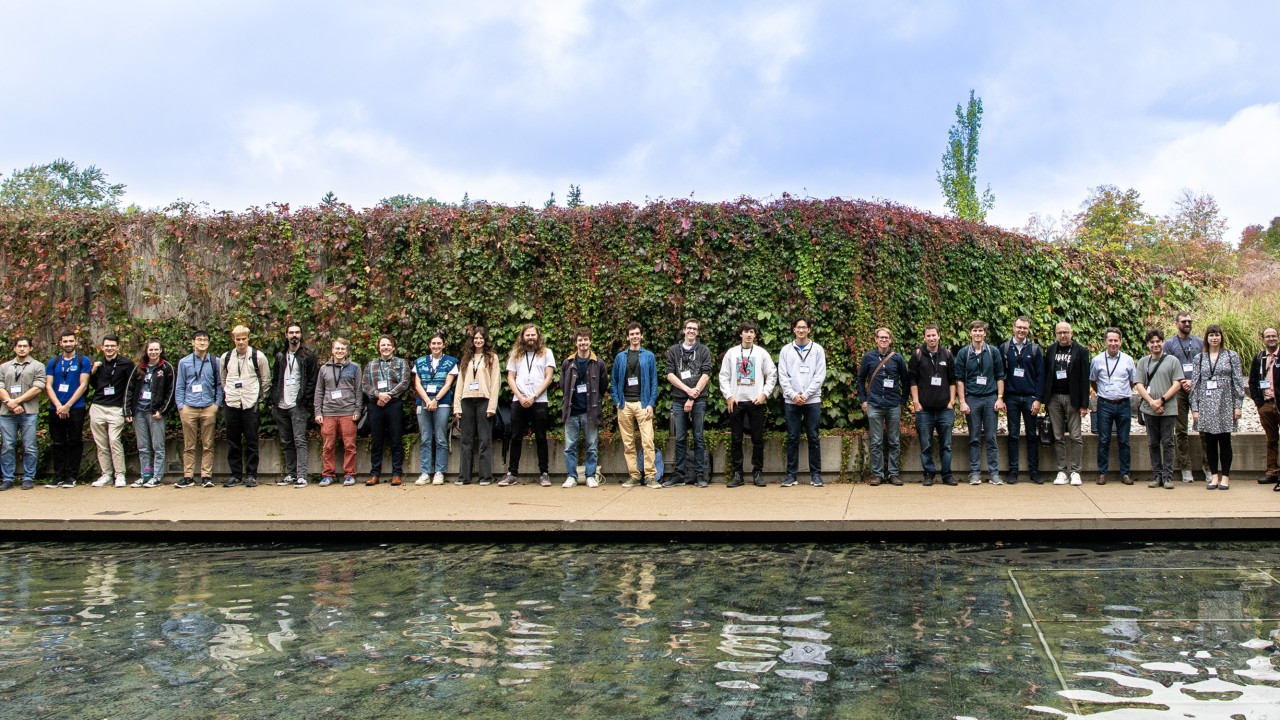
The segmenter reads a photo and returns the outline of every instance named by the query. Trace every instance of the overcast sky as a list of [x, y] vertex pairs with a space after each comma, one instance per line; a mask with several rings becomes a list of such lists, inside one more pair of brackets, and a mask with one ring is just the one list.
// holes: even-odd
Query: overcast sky
[[569, 185], [579, 184], [587, 203], [686, 197], [709, 201], [782, 195], [887, 199], [941, 213], [944, 208], [936, 177], [956, 105], [974, 88], [985, 104], [978, 175], [997, 197], [990, 221], [1019, 228], [1033, 212], [1055, 217], [1077, 209], [1091, 187], [1106, 183], [1139, 190], [1149, 212], [1166, 213], [1182, 187], [1215, 195], [1230, 223], [1229, 237], [1280, 214], [1280, 68], [1274, 45], [1280, 4], [1261, 2], [851, 2], [838, 0], [739, 2], [537, 0], [450, 2], [244, 2], [77, 2], [0, 0], [0, 174], [62, 157], [101, 168], [128, 186], [125, 201], [151, 208], [182, 198], [233, 211], [274, 201], [313, 206], [328, 191], [359, 208], [400, 192], [454, 202], [463, 198], [541, 205], [553, 190], [562, 203]]

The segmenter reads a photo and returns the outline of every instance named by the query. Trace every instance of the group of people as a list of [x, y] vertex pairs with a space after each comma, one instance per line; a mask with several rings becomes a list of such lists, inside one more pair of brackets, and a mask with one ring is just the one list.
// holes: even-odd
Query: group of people
[[[35, 434], [41, 395], [46, 395], [55, 474], [49, 487], [75, 487], [80, 471], [84, 423], [88, 419], [101, 473], [92, 486], [155, 487], [164, 483], [166, 419], [176, 408], [183, 432], [183, 474], [174, 487], [213, 486], [213, 431], [220, 410], [225, 421], [229, 474], [223, 486], [258, 485], [260, 404], [269, 406], [279, 433], [286, 471], [276, 484], [304, 487], [309, 483], [307, 432], [313, 418], [322, 433], [322, 485], [356, 485], [355, 437], [362, 422], [371, 434], [369, 486], [382, 483], [384, 449], [391, 451], [390, 485], [404, 482], [404, 401], [415, 405], [420, 445], [419, 485], [443, 485], [452, 425], [460, 429], [458, 485], [493, 483], [493, 424], [504, 379], [510, 394], [511, 451], [499, 487], [520, 484], [521, 439], [532, 430], [541, 486], [550, 486], [548, 447], [549, 399], [558, 369], [565, 442], [566, 488], [578, 485], [579, 445], [585, 466], [582, 484], [599, 486], [598, 439], [605, 396], [614, 405], [628, 473], [623, 486], [709, 485], [704, 427], [713, 368], [712, 350], [699, 341], [700, 323], [688, 318], [662, 359], [662, 376], [670, 390], [675, 463], [659, 484], [653, 426], [660, 383], [658, 358], [645, 345], [640, 324], [626, 325], [626, 347], [607, 364], [593, 352], [590, 328], [576, 329], [573, 352], [559, 364], [536, 324], [526, 324], [503, 364], [485, 327], [473, 328], [458, 358], [447, 354], [443, 335], [430, 337], [429, 353], [411, 362], [396, 354], [396, 341], [385, 334], [377, 342], [378, 356], [363, 366], [351, 360], [348, 340], [336, 338], [324, 363], [304, 344], [301, 325], [288, 325], [285, 346], [271, 358], [250, 345], [248, 327], [232, 328], [233, 349], [218, 357], [210, 355], [208, 332], [193, 333], [190, 353], [172, 365], [158, 340], [148, 340], [136, 361], [120, 355], [119, 337], [106, 335], [98, 359], [82, 355], [75, 332], [60, 333], [60, 354], [44, 364], [32, 360], [30, 338], [16, 338], [13, 359], [0, 365], [0, 490], [34, 487], [37, 459]], [[1154, 487], [1171, 488], [1175, 471], [1190, 483], [1188, 426], [1200, 433], [1208, 488], [1230, 488], [1231, 438], [1247, 388], [1267, 434], [1267, 469], [1262, 481], [1276, 483], [1280, 475], [1274, 374], [1280, 337], [1269, 327], [1245, 381], [1240, 356], [1225, 347], [1222, 328], [1210, 324], [1203, 339], [1192, 334], [1191, 315], [1177, 315], [1177, 334], [1166, 340], [1158, 329], [1146, 332], [1147, 355], [1136, 361], [1120, 349], [1124, 337], [1117, 327], [1104, 331], [1105, 350], [1091, 358], [1066, 322], [1055, 326], [1055, 343], [1045, 348], [1030, 340], [1030, 320], [1017, 317], [1009, 340], [997, 348], [986, 343], [987, 323], [975, 320], [968, 328], [971, 342], [955, 353], [941, 344], [937, 325], [924, 327], [924, 343], [906, 357], [893, 350], [893, 331], [877, 328], [874, 348], [862, 357], [854, 385], [869, 426], [871, 485], [900, 484], [900, 431], [903, 408], [914, 410], [925, 484], [953, 484], [951, 441], [956, 409], [968, 416], [970, 484], [981, 484], [983, 455], [990, 484], [1018, 483], [1023, 438], [1030, 481], [1041, 485], [1037, 417], [1046, 410], [1058, 452], [1055, 485], [1081, 485], [1082, 423], [1096, 394], [1099, 484], [1108, 482], [1111, 436], [1117, 437], [1120, 482], [1131, 485], [1129, 434], [1134, 411], [1147, 428]], [[820, 429], [826, 350], [811, 338], [812, 324], [803, 316], [792, 322], [793, 339], [774, 357], [757, 343], [757, 325], [741, 322], [738, 343], [723, 353], [716, 378], [731, 428], [729, 488], [745, 485], [744, 437], [752, 443], [751, 480], [763, 487], [765, 402], [780, 386], [787, 434], [784, 488], [799, 482], [799, 438], [807, 438], [809, 482], [822, 487]], [[132, 423], [142, 472], [131, 484], [126, 476], [122, 427]], [[999, 470], [996, 436], [997, 414], [1008, 413], [1008, 467]], [[23, 445], [23, 470], [18, 478], [15, 449]]]

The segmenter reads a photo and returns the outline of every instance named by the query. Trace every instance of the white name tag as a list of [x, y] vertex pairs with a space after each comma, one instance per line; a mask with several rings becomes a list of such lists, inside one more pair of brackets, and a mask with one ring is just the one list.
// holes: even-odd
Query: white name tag
[[293, 384], [297, 384], [298, 378], [294, 377], [287, 377], [285, 381], [286, 383], [291, 385]]
[[636, 377], [628, 377], [627, 382], [628, 386], [639, 386], [639, 379]]
[[576, 392], [580, 394], [586, 394], [588, 391], [588, 387], [586, 383], [582, 384], [578, 384], [576, 387]]
[[480, 388], [480, 382], [471, 382], [469, 385], [469, 389], [472, 391], [478, 391]]
[[244, 384], [240, 381], [236, 381], [233, 385], [234, 390], [235, 389], [242, 389]]
[[1210, 380], [1206, 382], [1206, 390], [1216, 390], [1218, 386], [1218, 382], [1214, 380]]
[[1065, 370], [1057, 370], [1055, 374], [1056, 379], [1062, 380], [1067, 379], [1069, 373]]
[[11, 396], [15, 396], [21, 394], [23, 391], [21, 385], [16, 384], [9, 386], [9, 392]]
[[980, 386], [984, 386], [988, 384], [988, 378], [984, 376], [980, 376], [975, 379], [975, 383]]
[[429, 394], [433, 394], [439, 391], [439, 386], [432, 384], [430, 384], [425, 387], [426, 392]]
[[378, 381], [377, 386], [377, 390], [387, 390], [389, 387], [389, 383], [386, 381]]
[[932, 386], [942, 386], [942, 378], [937, 376], [933, 376], [930, 381]]
[[1191, 363], [1184, 363], [1182, 367], [1183, 367], [1184, 373], [1191, 373], [1194, 369], [1194, 365]]
[[196, 383], [191, 386], [191, 392], [198, 393], [202, 392], [202, 384]]
[[143, 390], [140, 394], [140, 400], [150, 400], [152, 396], [151, 390]]
[[70, 387], [68, 383], [62, 383], [57, 386], [57, 393], [66, 393], [70, 391]]
[[340, 399], [344, 396], [342, 390], [334, 390], [330, 392], [330, 397], [333, 399]]
[[103, 388], [103, 396], [113, 396], [116, 390], [115, 387], [110, 386]]
[[1021, 378], [1025, 376], [1025, 369], [1021, 368], [1013, 368], [1013, 377]]
[[895, 380], [891, 378], [887, 378], [883, 380], [883, 388], [895, 388]]
[[799, 373], [806, 374], [811, 372], [810, 366], [806, 365], [801, 365], [797, 368]]
[[1271, 382], [1267, 380], [1262, 380], [1259, 384], [1260, 389], [1271, 389]]
[[692, 372], [689, 370], [683, 370], [680, 374], [680, 379], [685, 380], [692, 378]]

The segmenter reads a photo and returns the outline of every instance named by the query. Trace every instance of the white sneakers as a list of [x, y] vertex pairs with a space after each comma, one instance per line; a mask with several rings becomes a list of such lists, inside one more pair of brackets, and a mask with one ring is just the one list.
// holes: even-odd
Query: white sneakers
[[1068, 482], [1068, 476], [1065, 471], [1061, 471], [1057, 473], [1057, 474], [1053, 483], [1055, 485], [1066, 485]]
[[576, 478], [572, 476], [568, 476], [562, 485], [563, 488], [571, 488], [576, 486], [577, 484]]
[[1074, 486], [1082, 485], [1082, 479], [1079, 473], [1074, 471], [1070, 473], [1070, 484]]
[[1194, 482], [1194, 478], [1191, 469], [1182, 469], [1182, 481], [1185, 483], [1189, 483]]
[[109, 474], [104, 474], [98, 478], [98, 479], [91, 483], [91, 487], [104, 487], [112, 483], [112, 476]]
[[427, 473], [421, 473], [415, 481], [414, 484], [420, 486], [428, 484], [429, 480], [429, 477]]
[[586, 484], [588, 488], [597, 488], [599, 485], [599, 481], [595, 475], [586, 477]]
[[444, 485], [444, 472], [436, 472], [433, 477], [431, 484], [434, 485]]

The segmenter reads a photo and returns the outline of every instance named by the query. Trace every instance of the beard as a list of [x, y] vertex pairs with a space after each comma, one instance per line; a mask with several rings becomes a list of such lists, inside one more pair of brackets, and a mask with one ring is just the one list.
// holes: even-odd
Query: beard
[[527, 350], [531, 351], [535, 349], [538, 345], [538, 341], [535, 337], [534, 339], [528, 339], [524, 340], [524, 345]]

